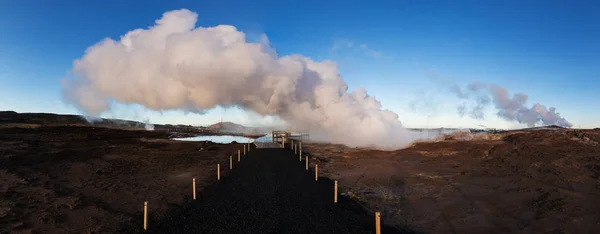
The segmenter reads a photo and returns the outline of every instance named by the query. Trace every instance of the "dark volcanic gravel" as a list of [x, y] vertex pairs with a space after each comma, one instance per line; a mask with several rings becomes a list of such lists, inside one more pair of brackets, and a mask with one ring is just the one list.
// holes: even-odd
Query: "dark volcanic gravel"
[[[374, 214], [364, 210], [359, 204], [348, 198], [338, 195], [338, 204], [333, 204], [333, 181], [321, 177], [317, 183], [314, 179], [314, 168], [305, 169], [305, 161], [300, 162], [292, 151], [280, 149], [255, 149], [242, 158], [242, 162], [227, 174], [222, 174], [222, 179], [206, 189], [193, 201], [178, 210], [172, 211], [166, 221], [157, 224], [149, 222], [148, 232], [153, 233], [308, 233], [375, 233], [375, 221]], [[382, 233], [401, 233], [396, 229], [382, 226]], [[148, 205], [151, 213], [152, 203]], [[135, 232], [141, 231], [140, 225]]]

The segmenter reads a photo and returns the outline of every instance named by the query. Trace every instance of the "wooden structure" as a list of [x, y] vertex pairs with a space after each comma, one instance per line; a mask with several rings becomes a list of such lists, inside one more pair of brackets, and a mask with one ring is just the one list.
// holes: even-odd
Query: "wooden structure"
[[291, 140], [296, 141], [308, 141], [309, 139], [309, 135], [308, 131], [298, 131], [284, 130], [282, 131], [272, 131], [272, 142], [280, 144], [285, 140], [285, 144], [287, 144], [291, 142]]
[[291, 132], [287, 131], [272, 131], [272, 139], [273, 143], [278, 143], [280, 144], [285, 141], [286, 143], [289, 142]]

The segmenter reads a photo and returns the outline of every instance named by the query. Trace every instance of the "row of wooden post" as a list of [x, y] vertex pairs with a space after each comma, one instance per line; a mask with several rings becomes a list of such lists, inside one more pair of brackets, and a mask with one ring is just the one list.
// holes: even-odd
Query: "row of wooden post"
[[[300, 140], [299, 144], [294, 144], [294, 143], [293, 139], [291, 142], [291, 146], [294, 151], [294, 154], [298, 154], [299, 151], [299, 159], [301, 162], [302, 158], [302, 143]], [[380, 212], [375, 212], [375, 224], [376, 234], [381, 234], [380, 216]], [[334, 179], [334, 203], [338, 203], [338, 181]], [[307, 170], [308, 172], [309, 166], [309, 157], [305, 155], [305, 170]], [[315, 164], [315, 181], [318, 181], [318, 164]], [[283, 138], [282, 144], [282, 148], [285, 148], [285, 138]]]
[[[144, 201], [144, 219], [143, 226], [144, 230], [147, 230], [147, 219], [148, 201]], [[196, 182], [195, 178], [192, 178], [192, 184], [193, 200], [196, 200]], [[250, 150], [250, 140], [248, 143], [243, 145], [243, 152], [245, 156]], [[231, 154], [229, 157], [229, 169], [232, 170], [233, 168], [233, 157]], [[217, 164], [217, 180], [220, 180], [220, 164]], [[237, 161], [240, 162], [241, 160], [241, 150], [238, 150], [238, 157]]]
[[[380, 212], [375, 212], [376, 224], [376, 234], [381, 234], [380, 221]], [[148, 203], [146, 200], [144, 203], [144, 220], [143, 224], [144, 230], [147, 230], [147, 209]], [[338, 199], [338, 181], [334, 179], [334, 203], [337, 203]], [[196, 200], [196, 182], [194, 177], [192, 181], [193, 193], [193, 200]], [[245, 144], [243, 150], [245, 156], [250, 150], [250, 142], [248, 142], [247, 149]], [[318, 164], [315, 164], [315, 181], [318, 181]], [[300, 162], [302, 159], [302, 146], [300, 141], [299, 148], [299, 156]], [[296, 155], [298, 151], [298, 144], [293, 144], [292, 140], [292, 147]], [[220, 164], [217, 164], [217, 180], [220, 180]], [[309, 169], [308, 156], [305, 156], [305, 169], [307, 170]], [[231, 155], [229, 158], [230, 171], [233, 167], [233, 159]], [[242, 161], [241, 160], [241, 153], [238, 149], [238, 162]], [[285, 148], [285, 138], [283, 138], [282, 143], [282, 148]]]

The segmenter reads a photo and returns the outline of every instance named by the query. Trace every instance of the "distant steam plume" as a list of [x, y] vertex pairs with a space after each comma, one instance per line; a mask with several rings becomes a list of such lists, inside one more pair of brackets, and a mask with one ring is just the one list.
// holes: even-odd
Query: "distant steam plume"
[[152, 124], [146, 123], [144, 127], [146, 129], [144, 130], [153, 131], [154, 129], [154, 125]]
[[461, 116], [468, 114], [471, 117], [478, 119], [483, 119], [484, 115], [483, 111], [484, 107], [493, 102], [497, 112], [497, 116], [508, 121], [516, 121], [520, 123], [526, 124], [531, 127], [538, 125], [556, 125], [564, 127], [572, 127], [573, 125], [559, 114], [554, 107], [546, 108], [546, 106], [536, 103], [530, 108], [525, 106], [528, 96], [522, 93], [517, 93], [510, 97], [506, 89], [495, 84], [477, 83], [470, 83], [464, 92], [459, 86], [451, 85], [451, 91], [458, 97], [462, 99], [467, 99], [474, 100], [476, 105], [469, 110], [465, 104], [458, 107], [458, 111]]
[[84, 56], [73, 63], [73, 79], [63, 80], [63, 94], [67, 101], [89, 114], [97, 115], [110, 110], [110, 102], [137, 103], [153, 110], [164, 110], [177, 109], [200, 113], [218, 106], [227, 107], [237, 106], [259, 114], [279, 116], [295, 127], [312, 130], [311, 140], [316, 132], [322, 139], [354, 146], [402, 146], [408, 144], [409, 140], [396, 114], [387, 110], [382, 110], [380, 102], [367, 94], [366, 90], [360, 89], [348, 93], [346, 84], [339, 75], [336, 64], [330, 61], [317, 62], [300, 55], [295, 55], [279, 57], [266, 39], [258, 43], [248, 43], [244, 34], [233, 26], [225, 25], [195, 28], [197, 14], [185, 9], [164, 13], [154, 26], [147, 29], [135, 29], [125, 34], [117, 41], [108, 38], [88, 48]]

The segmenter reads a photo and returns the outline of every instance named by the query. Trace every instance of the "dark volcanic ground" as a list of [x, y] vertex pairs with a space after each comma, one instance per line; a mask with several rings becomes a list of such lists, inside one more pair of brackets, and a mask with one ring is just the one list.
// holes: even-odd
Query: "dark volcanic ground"
[[372, 209], [380, 210], [389, 225], [405, 227], [428, 233], [600, 233], [600, 129], [575, 129], [543, 128], [511, 131], [499, 134], [480, 134], [458, 133], [433, 141], [421, 142], [401, 150], [385, 151], [362, 149], [329, 144], [305, 144], [304, 150], [310, 154], [313, 162], [318, 162], [324, 176], [340, 180], [343, 191], [364, 202]]
[[[200, 142], [168, 141], [169, 133], [162, 131], [124, 130], [117, 126], [98, 127], [70, 122], [73, 117], [41, 114], [0, 113], [0, 233], [115, 233], [120, 230], [141, 231], [143, 202], [150, 201], [150, 231], [166, 230], [168, 226], [191, 231], [195, 225], [179, 226], [175, 223], [202, 225], [192, 221], [181, 221], [180, 217], [203, 220], [219, 231], [256, 230], [244, 225], [251, 222], [273, 232], [276, 221], [266, 222], [276, 216], [288, 221], [293, 214], [303, 215], [294, 223], [285, 221], [283, 228], [297, 227], [299, 231], [310, 230], [307, 225], [316, 225], [315, 231], [328, 229], [323, 223], [336, 214], [360, 221], [350, 228], [372, 227], [373, 215], [360, 210], [347, 214], [354, 206], [345, 206], [340, 210], [321, 197], [331, 192], [330, 181], [314, 182], [312, 172], [306, 172], [301, 162], [276, 158], [263, 165], [259, 155], [249, 156], [229, 174], [227, 165], [223, 167], [223, 181], [216, 182], [216, 164], [228, 165], [228, 157], [243, 146], [236, 144], [223, 145]], [[340, 180], [340, 193], [361, 201], [368, 209], [382, 211], [382, 222], [402, 230], [407, 229], [430, 233], [600, 233], [600, 134], [600, 129], [556, 129], [521, 129], [499, 134], [459, 134], [432, 141], [417, 143], [402, 150], [388, 151], [348, 147], [341, 145], [310, 143], [304, 144], [304, 153], [309, 155], [311, 171], [317, 162], [322, 176]], [[214, 216], [233, 211], [229, 224], [214, 222]], [[191, 203], [191, 179], [196, 177], [199, 200]], [[273, 208], [283, 201], [295, 201], [279, 211]], [[248, 207], [256, 203], [266, 204], [255, 209], [243, 210], [235, 206]], [[264, 220], [253, 216], [243, 217], [237, 214], [268, 214]], [[287, 184], [270, 173], [277, 173], [287, 180], [297, 182]], [[249, 198], [249, 194], [255, 194], [254, 187], [261, 190], [257, 198]], [[226, 203], [218, 197], [239, 201]], [[286, 194], [281, 200], [273, 199], [278, 194]], [[300, 194], [295, 186], [306, 192]]]
[[191, 198], [192, 177], [196, 178], [199, 191], [216, 180], [216, 163], [228, 163], [228, 156], [236, 152], [243, 145], [237, 144], [224, 145], [200, 142], [185, 142], [168, 140], [168, 133], [139, 130], [122, 130], [106, 128], [57, 126], [43, 127], [4, 127], [0, 124], [0, 233], [8, 232], [13, 233], [114, 233], [121, 225], [138, 221], [145, 199], [152, 204], [154, 220], [161, 220], [169, 209], [173, 209], [187, 202]]

